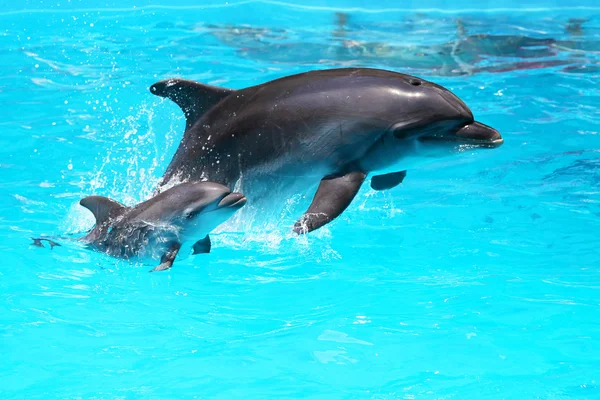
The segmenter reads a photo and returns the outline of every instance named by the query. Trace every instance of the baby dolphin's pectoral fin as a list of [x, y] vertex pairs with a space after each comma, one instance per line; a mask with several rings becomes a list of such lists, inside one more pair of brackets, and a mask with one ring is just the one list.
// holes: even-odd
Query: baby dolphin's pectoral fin
[[163, 271], [171, 268], [176, 257], [181, 247], [181, 243], [173, 243], [167, 251], [161, 258], [161, 264], [156, 267], [149, 272]]
[[196, 242], [193, 246], [193, 255], [210, 253], [211, 247], [211, 241], [209, 235], [206, 236], [206, 237]]
[[322, 179], [311, 204], [303, 216], [298, 220], [294, 226], [294, 232], [298, 234], [305, 234], [317, 229], [325, 225], [340, 215], [348, 206], [358, 192], [366, 176], [365, 172], [359, 171], [354, 171], [343, 175], [333, 176]]
[[373, 176], [371, 179], [371, 188], [378, 191], [390, 189], [402, 183], [406, 175], [407, 171], [402, 171], [380, 175]]

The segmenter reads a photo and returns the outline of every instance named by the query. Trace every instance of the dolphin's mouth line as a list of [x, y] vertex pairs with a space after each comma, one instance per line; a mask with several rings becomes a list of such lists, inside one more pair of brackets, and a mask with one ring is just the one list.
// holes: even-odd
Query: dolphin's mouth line
[[242, 198], [231, 204], [226, 206], [228, 208], [235, 208], [243, 206], [247, 201], [246, 197], [242, 197]]
[[472, 145], [480, 147], [484, 147], [493, 148], [498, 147], [504, 143], [504, 140], [499, 132], [493, 128], [477, 121], [473, 121], [450, 131], [439, 131], [430, 133], [426, 133], [419, 138], [420, 141], [436, 141], [455, 142], [468, 145]]
[[247, 200], [243, 194], [235, 192], [237, 193], [231, 193], [225, 196], [217, 205], [217, 209], [226, 208], [240, 207], [244, 205]]
[[213, 208], [209, 206], [204, 207], [194, 212], [189, 214], [188, 218], [192, 218], [200, 214], [207, 214], [215, 212], [225, 208], [240, 208], [246, 204], [247, 200], [243, 194], [239, 193], [230, 193], [223, 196], [216, 206]]
[[457, 142], [461, 144], [476, 145], [482, 147], [486, 147], [493, 148], [498, 147], [504, 143], [504, 138], [499, 138], [491, 140], [469, 138], [463, 137], [440, 135], [427, 135], [419, 138], [418, 140], [424, 142], [432, 141], [449, 142]]

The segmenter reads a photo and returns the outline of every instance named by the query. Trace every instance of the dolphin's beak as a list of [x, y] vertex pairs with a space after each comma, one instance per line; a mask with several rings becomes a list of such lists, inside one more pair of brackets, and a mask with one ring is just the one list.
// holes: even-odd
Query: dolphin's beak
[[240, 193], [235, 192], [229, 194], [222, 199], [218, 204], [217, 208], [240, 208], [245, 205], [247, 200], [244, 195]]
[[460, 129], [455, 133], [457, 140], [469, 144], [474, 144], [487, 147], [498, 147], [503, 144], [504, 140], [499, 132], [491, 127], [476, 121], [466, 125]]
[[424, 135], [418, 139], [422, 141], [431, 141], [454, 142], [481, 147], [495, 148], [503, 144], [504, 141], [500, 133], [496, 130], [488, 126], [476, 121], [473, 121], [454, 130], [454, 129], [442, 133], [436, 132], [430, 135]]

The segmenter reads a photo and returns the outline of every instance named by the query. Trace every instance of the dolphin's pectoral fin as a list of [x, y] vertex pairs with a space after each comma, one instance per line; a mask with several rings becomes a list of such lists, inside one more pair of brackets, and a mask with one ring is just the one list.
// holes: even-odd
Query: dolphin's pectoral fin
[[182, 110], [186, 117], [186, 129], [190, 128], [207, 110], [211, 108], [223, 98], [235, 91], [231, 89], [211, 86], [188, 80], [180, 79], [168, 79], [157, 82], [150, 87], [150, 91], [155, 95], [168, 98], [177, 104]]
[[156, 267], [149, 272], [163, 271], [171, 268], [176, 257], [181, 247], [181, 243], [173, 243], [169, 249], [161, 258], [161, 264]]
[[107, 220], [123, 213], [127, 208], [127, 207], [115, 201], [105, 197], [99, 196], [89, 196], [80, 200], [80, 204], [92, 212], [96, 220], [96, 225], [100, 225]]
[[325, 225], [340, 215], [348, 206], [358, 192], [366, 176], [365, 172], [359, 171], [355, 171], [339, 176], [325, 177], [321, 182], [310, 206], [303, 216], [295, 223], [293, 231], [299, 234], [305, 234], [317, 229]]
[[371, 188], [378, 191], [390, 189], [402, 183], [406, 175], [407, 171], [402, 171], [380, 175], [373, 176], [371, 179]]
[[193, 246], [193, 255], [210, 253], [211, 249], [211, 241], [209, 235], [206, 236], [206, 237], [196, 242]]
[[45, 247], [41, 241], [43, 240], [48, 242], [51, 248], [51, 251], [54, 247], [58, 246], [60, 247], [61, 246], [59, 243], [55, 242], [52, 240], [44, 238], [31, 238], [32, 241], [33, 239], [33, 243], [31, 245], [38, 247]]

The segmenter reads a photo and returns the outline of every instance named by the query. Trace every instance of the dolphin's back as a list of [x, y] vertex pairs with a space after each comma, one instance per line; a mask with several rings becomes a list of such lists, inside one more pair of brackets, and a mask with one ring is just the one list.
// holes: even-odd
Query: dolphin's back
[[403, 74], [373, 69], [338, 69], [332, 70], [314, 71], [282, 78], [259, 85], [235, 91], [220, 100], [186, 131], [180, 145], [163, 178], [164, 184], [178, 174], [190, 179], [204, 178], [230, 185], [247, 169], [258, 169], [264, 172], [281, 171], [279, 167], [284, 164], [295, 170], [315, 167], [315, 162], [327, 170], [339, 170], [368, 151], [364, 140], [374, 142], [381, 133], [389, 128], [389, 114], [394, 113], [402, 114], [388, 98], [390, 87], [409, 85], [416, 79]]
[[173, 226], [161, 226], [139, 221], [125, 221], [127, 222], [117, 224], [113, 227], [88, 245], [113, 257], [128, 259], [137, 258], [141, 259], [148, 258], [158, 258], [165, 252], [166, 246], [169, 242], [177, 237], [177, 233]]

